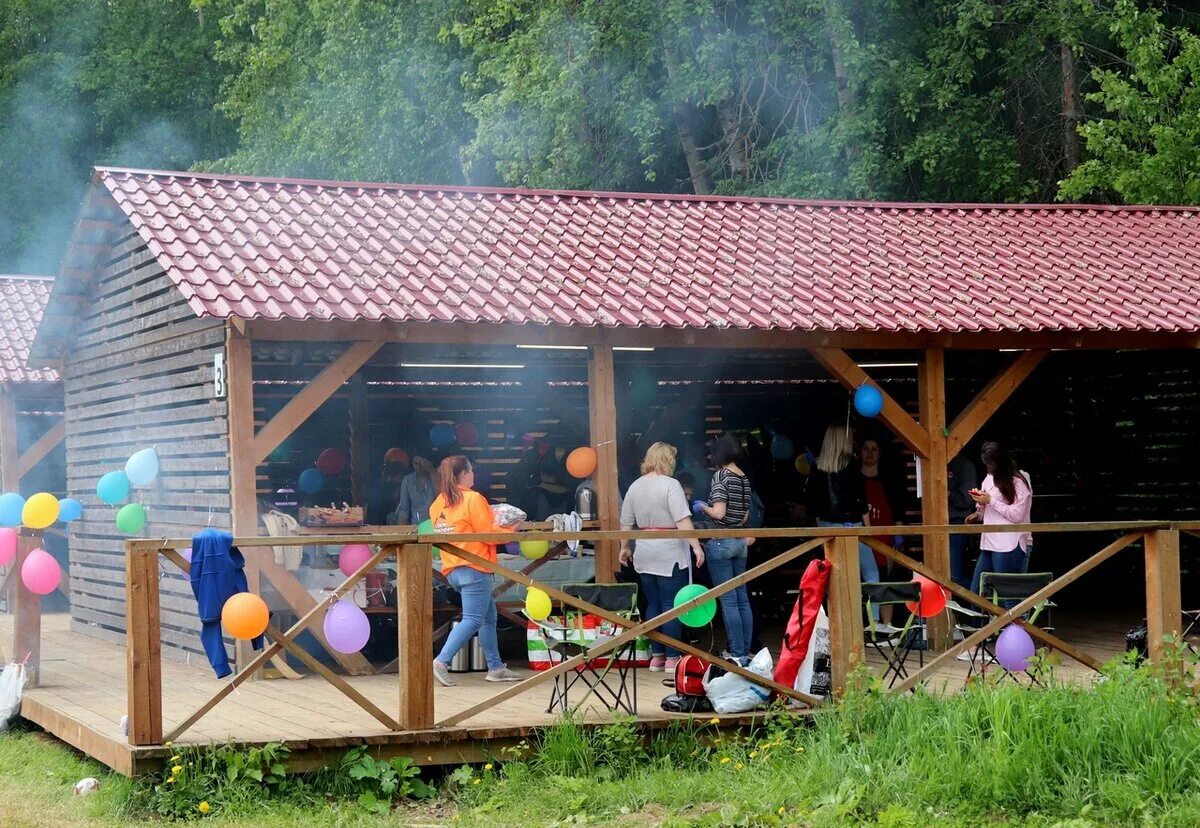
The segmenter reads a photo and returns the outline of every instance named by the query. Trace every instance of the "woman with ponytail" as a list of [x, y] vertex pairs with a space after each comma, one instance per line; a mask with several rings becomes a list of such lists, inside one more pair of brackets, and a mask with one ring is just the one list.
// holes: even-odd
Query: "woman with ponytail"
[[[487, 681], [496, 682], [520, 681], [520, 677], [510, 671], [500, 657], [497, 638], [497, 607], [492, 593], [493, 581], [491, 573], [450, 552], [442, 551], [442, 571], [451, 585], [462, 596], [462, 621], [453, 627], [443, 648], [433, 662], [433, 675], [444, 687], [456, 684], [448, 669], [455, 654], [478, 633], [488, 666]], [[437, 494], [430, 507], [429, 516], [438, 534], [449, 534], [512, 532], [516, 527], [497, 527], [487, 499], [474, 490], [474, 471], [468, 459], [460, 454], [444, 458], [437, 471], [436, 484]], [[495, 563], [497, 558], [495, 545], [481, 542], [462, 542], [460, 549]]]

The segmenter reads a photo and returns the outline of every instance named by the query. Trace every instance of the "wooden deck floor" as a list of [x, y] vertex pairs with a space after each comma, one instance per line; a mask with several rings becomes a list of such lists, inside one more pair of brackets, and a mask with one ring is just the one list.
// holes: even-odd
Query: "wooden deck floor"
[[[282, 742], [291, 747], [297, 768], [322, 764], [330, 755], [362, 742], [374, 745], [384, 754], [404, 754], [423, 764], [463, 763], [494, 754], [556, 718], [545, 712], [549, 690], [545, 685], [509, 700], [457, 727], [415, 732], [391, 732], [322, 679], [312, 676], [297, 680], [249, 681], [220, 703], [178, 741], [185, 744], [227, 742], [243, 744]], [[59, 738], [122, 773], [135, 774], [158, 765], [168, 749], [160, 747], [131, 747], [121, 732], [121, 718], [126, 712], [126, 655], [123, 647], [71, 632], [64, 615], [46, 615], [43, 620], [43, 648], [40, 686], [26, 691], [21, 715]], [[167, 731], [211, 697], [222, 686], [205, 663], [184, 664], [162, 660], [164, 723]], [[1098, 619], [1093, 616], [1073, 624], [1059, 624], [1059, 634], [1105, 660], [1119, 652], [1122, 634], [1132, 621], [1125, 617]], [[485, 700], [502, 686], [483, 682], [481, 674], [458, 675], [459, 687], [435, 687], [435, 713], [439, 719]], [[672, 691], [662, 685], [662, 675], [639, 670], [639, 719], [646, 728], [662, 727], [677, 716], [660, 711], [658, 701]], [[355, 687], [383, 710], [395, 710], [399, 701], [396, 674], [351, 678]], [[929, 682], [931, 687], [950, 693], [962, 687], [967, 664], [954, 661]], [[1070, 662], [1059, 669], [1060, 676], [1067, 681], [1088, 682], [1093, 674], [1081, 666]], [[0, 616], [0, 641], [11, 642], [11, 616]], [[592, 709], [586, 712], [587, 722], [610, 721], [611, 713]], [[752, 716], [724, 717], [729, 726], [741, 726], [753, 720]], [[869, 661], [877, 670], [883, 662], [868, 649]]]

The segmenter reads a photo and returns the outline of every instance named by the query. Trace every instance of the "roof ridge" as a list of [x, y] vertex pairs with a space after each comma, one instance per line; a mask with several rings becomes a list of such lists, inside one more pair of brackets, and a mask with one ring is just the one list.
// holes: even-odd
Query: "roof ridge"
[[383, 190], [454, 193], [472, 195], [491, 195], [580, 199], [720, 203], [741, 203], [816, 208], [875, 210], [980, 211], [1024, 211], [1187, 212], [1200, 211], [1200, 205], [1127, 205], [1068, 203], [1057, 204], [1033, 203], [918, 202], [818, 199], [739, 195], [702, 195], [682, 193], [657, 193], [453, 185], [352, 181], [243, 175], [194, 171], [176, 171], [104, 166], [98, 166], [94, 168], [97, 179], [112, 175], [201, 179], [249, 184], [262, 184], [308, 188]]
[[51, 275], [25, 274], [10, 274], [0, 273], [0, 279], [19, 280], [53, 281], [55, 277]]

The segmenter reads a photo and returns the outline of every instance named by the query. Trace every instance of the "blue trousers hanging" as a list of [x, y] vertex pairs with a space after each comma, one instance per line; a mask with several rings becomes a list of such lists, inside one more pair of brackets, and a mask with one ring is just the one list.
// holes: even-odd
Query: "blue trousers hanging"
[[[244, 572], [245, 558], [232, 543], [232, 534], [218, 530], [206, 529], [193, 536], [190, 584], [197, 601], [201, 625], [201, 644], [218, 679], [232, 673], [224, 643], [221, 625], [221, 612], [226, 601], [235, 594], [248, 591], [247, 579]], [[262, 649], [264, 639], [260, 636], [251, 641], [255, 650]]]

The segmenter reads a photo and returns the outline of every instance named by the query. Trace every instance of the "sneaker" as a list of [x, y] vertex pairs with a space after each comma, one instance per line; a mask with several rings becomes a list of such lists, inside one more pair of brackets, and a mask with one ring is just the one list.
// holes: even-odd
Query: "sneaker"
[[648, 668], [650, 672], [664, 672], [666, 659], [665, 656], [652, 656], [650, 663]]
[[977, 653], [973, 650], [967, 650], [960, 653], [956, 656], [956, 660], [966, 662], [982, 660], [982, 655]]
[[442, 685], [448, 687], [456, 686], [456, 681], [450, 673], [448, 667], [436, 659], [433, 660], [433, 674], [435, 679]]
[[517, 682], [523, 680], [522, 677], [514, 673], [505, 666], [494, 670], [489, 670], [485, 678], [487, 682]]
[[673, 657], [671, 658], [666, 658], [663, 669], [667, 672], [674, 674], [680, 657]]

